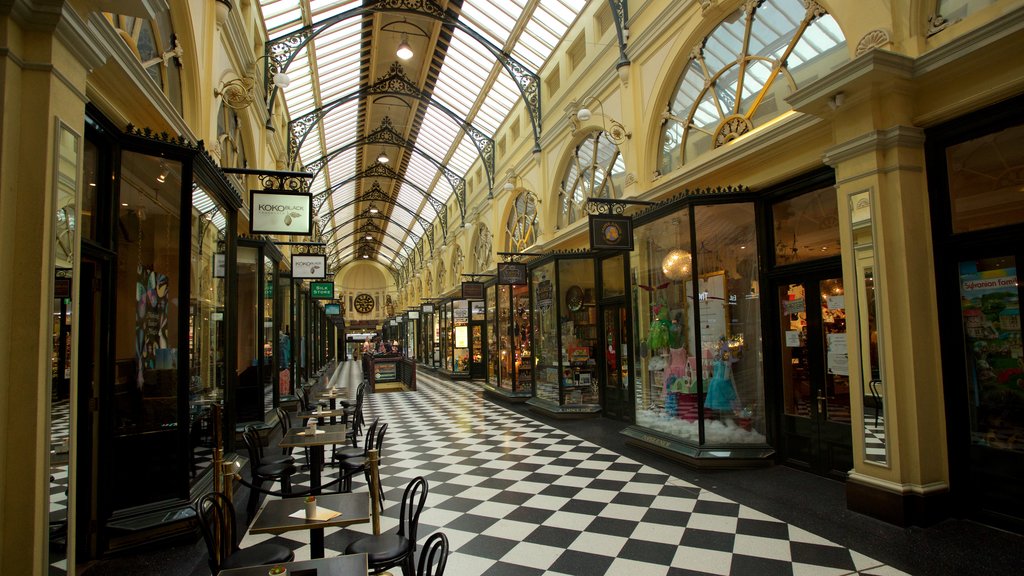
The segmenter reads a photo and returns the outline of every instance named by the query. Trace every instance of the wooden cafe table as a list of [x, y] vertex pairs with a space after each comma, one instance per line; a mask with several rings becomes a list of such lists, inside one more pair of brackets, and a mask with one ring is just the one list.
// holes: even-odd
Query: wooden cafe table
[[348, 427], [344, 425], [334, 425], [318, 426], [315, 435], [309, 433], [308, 428], [291, 428], [284, 435], [279, 443], [281, 448], [308, 448], [310, 455], [310, 491], [315, 495], [320, 494], [321, 484], [321, 470], [324, 460], [324, 445], [346, 444], [347, 440]]
[[265, 501], [263, 505], [257, 513], [249, 529], [250, 534], [281, 534], [289, 531], [302, 530], [310, 530], [310, 558], [324, 558], [324, 529], [328, 527], [340, 527], [371, 522], [370, 499], [369, 494], [360, 492], [316, 496], [318, 512], [341, 512], [337, 516], [322, 520], [305, 518], [305, 498], [299, 497]]
[[[368, 574], [368, 562], [366, 554], [352, 554], [328, 558], [323, 558], [304, 561], [297, 561], [280, 564], [288, 569], [288, 576], [364, 576]], [[264, 565], [262, 566], [238, 568], [220, 571], [218, 576], [267, 576], [269, 571], [274, 565]]]

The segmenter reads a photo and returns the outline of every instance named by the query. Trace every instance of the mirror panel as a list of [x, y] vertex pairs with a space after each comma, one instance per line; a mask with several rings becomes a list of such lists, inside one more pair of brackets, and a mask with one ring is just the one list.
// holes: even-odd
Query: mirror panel
[[860, 341], [861, 357], [864, 458], [865, 462], [887, 466], [888, 445], [886, 440], [885, 385], [882, 375], [879, 336], [880, 332], [881, 304], [875, 295], [879, 280], [877, 267], [875, 263], [875, 244], [872, 211], [872, 190], [865, 190], [848, 195], [856, 275], [855, 291], [859, 310], [859, 324], [857, 328]]

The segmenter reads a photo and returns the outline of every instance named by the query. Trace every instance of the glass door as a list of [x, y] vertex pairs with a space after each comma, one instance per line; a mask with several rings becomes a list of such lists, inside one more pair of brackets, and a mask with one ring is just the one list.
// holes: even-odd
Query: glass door
[[629, 386], [630, 380], [628, 372], [629, 361], [628, 354], [628, 337], [626, 332], [629, 328], [626, 315], [626, 306], [622, 303], [602, 305], [602, 315], [603, 379], [603, 413], [605, 417], [632, 422], [632, 418]]
[[820, 473], [844, 478], [852, 465], [852, 452], [849, 380], [848, 373], [845, 313], [845, 294], [840, 274], [810, 274], [788, 277], [777, 286], [783, 419], [781, 449], [786, 462]]

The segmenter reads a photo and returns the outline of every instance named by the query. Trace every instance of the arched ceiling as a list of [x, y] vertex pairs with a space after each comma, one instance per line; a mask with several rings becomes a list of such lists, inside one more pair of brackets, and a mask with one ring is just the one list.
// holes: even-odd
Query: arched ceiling
[[[494, 185], [494, 135], [515, 103], [523, 100], [538, 144], [541, 109], [539, 70], [588, 0], [259, 0], [267, 34], [267, 82], [270, 105], [282, 98], [288, 110], [290, 169], [316, 172], [311, 187], [333, 270], [366, 255], [396, 271], [416, 249], [422, 258], [424, 241], [432, 253], [435, 226], [442, 242], [450, 224], [460, 226], [464, 215], [467, 172], [480, 159], [489, 188]], [[409, 60], [399, 60], [395, 50], [404, 39], [415, 54]], [[281, 70], [291, 78], [289, 86], [277, 89], [270, 79]], [[446, 204], [455, 195], [455, 222], [449, 223]], [[377, 159], [383, 151], [390, 161], [382, 166]]]

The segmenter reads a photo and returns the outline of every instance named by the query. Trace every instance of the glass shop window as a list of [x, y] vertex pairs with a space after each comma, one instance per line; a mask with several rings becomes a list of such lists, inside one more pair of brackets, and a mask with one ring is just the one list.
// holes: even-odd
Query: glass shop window
[[774, 256], [776, 265], [783, 265], [840, 255], [840, 238], [837, 199], [834, 187], [827, 187], [775, 203], [772, 207], [774, 238]]

